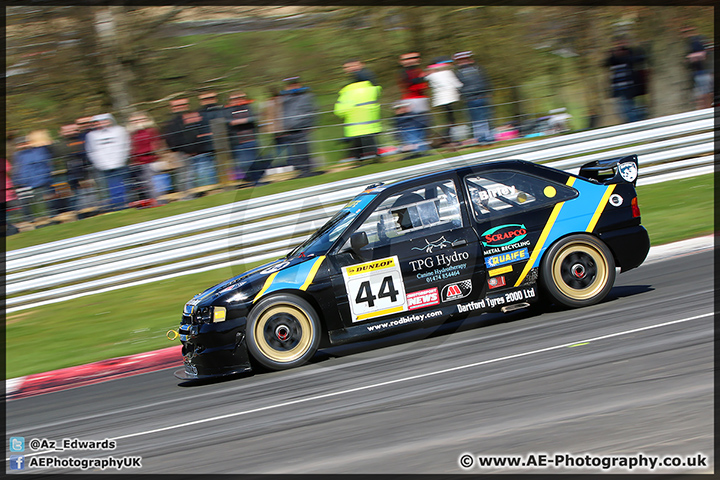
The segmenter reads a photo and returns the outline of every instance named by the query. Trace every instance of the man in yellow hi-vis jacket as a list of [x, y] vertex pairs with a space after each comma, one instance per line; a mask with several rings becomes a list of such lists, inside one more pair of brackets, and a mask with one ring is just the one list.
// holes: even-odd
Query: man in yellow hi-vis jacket
[[380, 97], [382, 90], [380, 86], [373, 83], [371, 74], [362, 67], [362, 62], [355, 60], [350, 60], [344, 64], [345, 71], [350, 73], [352, 81], [339, 92], [339, 97], [334, 107], [334, 114], [343, 119], [344, 125], [344, 134], [351, 143], [351, 153], [356, 160], [374, 159], [377, 155], [376, 134], [382, 131], [380, 105]]

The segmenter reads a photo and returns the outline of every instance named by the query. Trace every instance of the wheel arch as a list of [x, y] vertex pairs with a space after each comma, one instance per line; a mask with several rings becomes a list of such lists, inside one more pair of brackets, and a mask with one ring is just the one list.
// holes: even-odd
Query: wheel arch
[[248, 311], [248, 317], [256, 306], [263, 300], [281, 295], [292, 295], [302, 299], [310, 304], [317, 314], [320, 327], [321, 342], [327, 339], [327, 325], [325, 316], [322, 308], [314, 296], [303, 290], [290, 288], [286, 288], [284, 289], [276, 290], [264, 295], [256, 300]]
[[[299, 290], [293, 289], [283, 289], [272, 292], [257, 299], [248, 313], [246, 327], [247, 346], [251, 361], [255, 367], [273, 370], [281, 370], [302, 365], [312, 358], [320, 346], [326, 329], [323, 325], [317, 304], [310, 296]], [[284, 327], [289, 337], [279, 339], [282, 344], [288, 338], [292, 344], [286, 348], [281, 344], [280, 348], [269, 341], [263, 330], [277, 314], [282, 315], [290, 314], [290, 322], [281, 319], [279, 328]], [[298, 324], [299, 330], [292, 323]], [[292, 313], [293, 309], [299, 316]], [[310, 336], [305, 336], [308, 331]], [[293, 339], [298, 339], [296, 344]]]
[[598, 234], [592, 232], [580, 231], [573, 232], [567, 233], [557, 237], [545, 247], [540, 258], [540, 262], [538, 263], [538, 267], [542, 266], [543, 262], [545, 262], [549, 254], [554, 246], [561, 241], [569, 237], [577, 235], [586, 235], [592, 237], [601, 242], [609, 249], [617, 266], [620, 266], [617, 262], [617, 257], [615, 251], [611, 248], [609, 244], [602, 239]]
[[[603, 300], [614, 283], [616, 275], [615, 269], [617, 266], [615, 253], [605, 241], [597, 234], [590, 232], [583, 231], [581, 232], [571, 232], [555, 238], [543, 251], [538, 267], [538, 284], [543, 293], [558, 302], [557, 293], [551, 293], [558, 288], [547, 277], [546, 273], [550, 268], [547, 262], [552, 262], [555, 255], [565, 247], [564, 242], [572, 237], [585, 237], [591, 239], [597, 243], [600, 249], [600, 253], [613, 263], [606, 266], [613, 271], [607, 271], [609, 287], [599, 300], [589, 303], [592, 304]], [[572, 305], [561, 300], [567, 306], [575, 307], [583, 305]], [[602, 252], [603, 247], [607, 252]]]

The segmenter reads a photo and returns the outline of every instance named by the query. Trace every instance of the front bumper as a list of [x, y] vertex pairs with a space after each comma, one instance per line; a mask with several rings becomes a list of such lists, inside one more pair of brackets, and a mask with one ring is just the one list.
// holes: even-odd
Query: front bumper
[[245, 339], [245, 318], [217, 323], [189, 324], [181, 324], [179, 331], [182, 349], [184, 368], [174, 373], [176, 377], [185, 380], [202, 379], [222, 376], [252, 371]]

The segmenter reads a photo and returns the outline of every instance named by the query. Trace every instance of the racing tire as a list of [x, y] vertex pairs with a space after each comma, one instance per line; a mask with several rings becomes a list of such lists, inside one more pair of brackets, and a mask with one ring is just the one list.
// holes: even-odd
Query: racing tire
[[601, 302], [610, 291], [613, 286], [616, 275], [614, 258], [608, 247], [601, 241], [595, 237], [583, 234], [577, 234], [563, 238], [551, 246], [544, 256], [540, 269], [540, 274], [543, 287], [555, 301], [563, 305], [574, 308], [592, 305]]
[[281, 294], [263, 299], [252, 309], [248, 317], [246, 328], [246, 336], [248, 349], [253, 359], [262, 366], [270, 370], [283, 370], [299, 366], [310, 360], [317, 350], [321, 339], [321, 326], [315, 309], [306, 301], [294, 295], [288, 294]]

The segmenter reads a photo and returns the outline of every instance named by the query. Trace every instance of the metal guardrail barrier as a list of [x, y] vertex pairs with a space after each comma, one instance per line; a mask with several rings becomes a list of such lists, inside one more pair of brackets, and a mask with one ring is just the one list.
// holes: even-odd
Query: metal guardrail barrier
[[[618, 135], [627, 134], [686, 124], [691, 124], [695, 132], [713, 130], [714, 109], [706, 109], [593, 130], [580, 132], [487, 151], [464, 155], [411, 167], [393, 170], [392, 176], [379, 174], [361, 177], [361, 183], [372, 183], [377, 177], [399, 178], [435, 170], [449, 165], [477, 162], [502, 156], [520, 155], [570, 144], [577, 144], [614, 137]], [[353, 180], [346, 180], [329, 184], [301, 189], [211, 208], [96, 233], [7, 252], [6, 260], [8, 261], [33, 255], [96, 242], [100, 240], [121, 237], [129, 234], [154, 230], [162, 226], [171, 226], [194, 221], [198, 219], [244, 209], [242, 204], [246, 204], [248, 209], [271, 204], [276, 204], [287, 199], [299, 198], [331, 191], [350, 185]], [[682, 135], [680, 130], [671, 131], [670, 135]], [[653, 141], [653, 136], [649, 134], [646, 140]], [[684, 133], [693, 133], [685, 126]], [[590, 149], [585, 153], [593, 153]]]
[[8, 313], [40, 305], [215, 268], [277, 258], [281, 256], [319, 226], [347, 201], [371, 183], [394, 180], [445, 169], [500, 158], [520, 158], [576, 173], [581, 165], [593, 160], [636, 153], [640, 161], [640, 184], [712, 172], [714, 160], [713, 108], [606, 128], [564, 135], [435, 161], [423, 164], [257, 198], [96, 233], [7, 252], [6, 295], [27, 294], [7, 299]]

